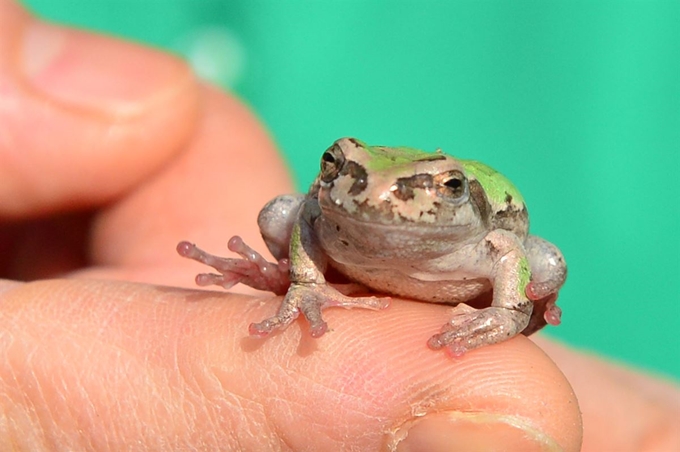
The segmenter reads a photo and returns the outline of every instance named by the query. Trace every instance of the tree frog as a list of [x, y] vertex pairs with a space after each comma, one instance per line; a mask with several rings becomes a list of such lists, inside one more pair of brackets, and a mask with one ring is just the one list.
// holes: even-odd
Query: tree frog
[[[444, 349], [456, 357], [481, 346], [497, 343], [521, 333], [528, 335], [548, 324], [560, 324], [561, 311], [555, 302], [568, 273], [563, 255], [555, 245], [529, 233], [528, 211], [520, 193], [506, 177], [481, 162], [457, 159], [440, 151], [429, 152], [407, 147], [370, 146], [354, 138], [342, 138], [333, 143], [321, 156], [320, 172], [307, 194], [281, 195], [264, 206], [257, 219], [263, 239], [277, 262], [268, 262], [236, 236], [227, 245], [242, 258], [224, 258], [211, 255], [186, 241], [176, 247], [180, 255], [213, 266], [220, 274], [200, 274], [195, 278], [199, 285], [217, 284], [227, 289], [238, 283], [285, 296], [276, 315], [249, 326], [250, 335], [264, 336], [287, 327], [301, 314], [307, 319], [312, 337], [322, 336], [328, 328], [321, 311], [329, 307], [384, 309], [392, 296], [456, 306], [450, 319], [428, 342], [430, 349]], [[346, 284], [330, 284], [332, 275], [343, 277]]]

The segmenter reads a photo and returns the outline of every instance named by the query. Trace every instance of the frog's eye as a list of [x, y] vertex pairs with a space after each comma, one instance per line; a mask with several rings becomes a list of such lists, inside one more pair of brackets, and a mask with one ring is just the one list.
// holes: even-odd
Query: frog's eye
[[435, 176], [435, 181], [438, 194], [443, 197], [455, 203], [460, 203], [464, 202], [468, 199], [469, 195], [468, 181], [464, 174], [460, 171], [456, 170], [452, 170]]
[[323, 153], [321, 160], [321, 166], [320, 179], [324, 182], [328, 183], [332, 181], [337, 177], [345, 163], [345, 157], [342, 151], [338, 145], [336, 143]]

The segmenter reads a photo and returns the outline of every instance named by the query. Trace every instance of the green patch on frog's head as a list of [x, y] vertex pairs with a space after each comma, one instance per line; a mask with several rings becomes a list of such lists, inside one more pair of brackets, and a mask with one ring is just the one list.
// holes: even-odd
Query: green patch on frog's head
[[513, 205], [520, 209], [524, 207], [524, 200], [518, 189], [502, 174], [490, 167], [480, 162], [469, 160], [460, 160], [468, 176], [477, 180], [482, 187], [490, 203], [497, 205]]
[[461, 161], [469, 180], [471, 195], [482, 216], [491, 227], [512, 231], [520, 237], [525, 237], [528, 232], [528, 214], [524, 200], [518, 189], [503, 175], [485, 164], [475, 161]]
[[445, 160], [446, 156], [440, 151], [428, 152], [419, 149], [408, 147], [371, 146], [355, 138], [344, 138], [336, 141], [336, 145], [345, 151], [349, 158], [361, 162], [370, 171], [380, 171], [389, 169], [418, 162], [424, 162], [441, 160]]

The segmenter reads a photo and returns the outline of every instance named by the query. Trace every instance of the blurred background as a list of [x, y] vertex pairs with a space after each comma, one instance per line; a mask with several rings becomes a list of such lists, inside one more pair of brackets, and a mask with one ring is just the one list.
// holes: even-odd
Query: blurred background
[[264, 121], [289, 163], [300, 190], [306, 190], [316, 173], [321, 152], [339, 136], [355, 136], [374, 144], [414, 146], [484, 161], [514, 180], [528, 202], [533, 231], [561, 247], [569, 265], [569, 278], [560, 296], [564, 324], [545, 333], [569, 344], [680, 379], [680, 1], [548, 2], [544, 1], [358, 0], [24, 0], [25, 5], [47, 19], [143, 42], [183, 55], [201, 76], [239, 95]]

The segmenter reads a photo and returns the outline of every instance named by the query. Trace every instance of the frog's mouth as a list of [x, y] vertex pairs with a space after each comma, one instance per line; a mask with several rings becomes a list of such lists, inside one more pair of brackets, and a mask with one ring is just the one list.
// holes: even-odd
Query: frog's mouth
[[432, 221], [425, 221], [421, 218], [415, 221], [391, 212], [386, 213], [363, 209], [359, 212], [350, 212], [339, 206], [320, 204], [323, 221], [327, 225], [331, 225], [338, 233], [342, 231], [359, 239], [382, 234], [395, 234], [403, 236], [407, 234], [414, 234], [415, 232], [424, 239], [456, 240], [457, 237], [468, 236], [473, 233], [477, 226], [468, 223], [460, 224], [448, 221], [440, 221], [436, 218]]
[[380, 202], [373, 202], [369, 199], [358, 202], [354, 199], [344, 204], [333, 201], [328, 193], [320, 192], [318, 202], [323, 216], [327, 217], [337, 224], [350, 223], [361, 225], [366, 229], [379, 228], [407, 228], [411, 227], [421, 229], [430, 228], [437, 231], [448, 231], [447, 233], [455, 236], [460, 231], [474, 229], [480, 225], [478, 218], [471, 210], [471, 206], [458, 206], [454, 209], [448, 209], [439, 204], [432, 204], [432, 208], [426, 210], [417, 202], [410, 203], [406, 202], [396, 203], [385, 200]]
[[451, 252], [470, 242], [478, 242], [483, 231], [465, 225], [441, 224], [430, 224], [402, 221], [378, 221], [350, 215], [343, 211], [322, 208], [323, 214], [315, 221], [314, 226], [317, 236], [327, 253], [336, 260], [342, 261], [344, 256], [351, 256], [354, 263], [363, 256], [372, 261], [379, 260], [382, 256], [388, 258], [398, 255], [405, 259], [422, 259], [427, 256], [434, 258]]

